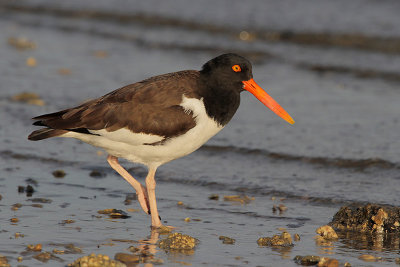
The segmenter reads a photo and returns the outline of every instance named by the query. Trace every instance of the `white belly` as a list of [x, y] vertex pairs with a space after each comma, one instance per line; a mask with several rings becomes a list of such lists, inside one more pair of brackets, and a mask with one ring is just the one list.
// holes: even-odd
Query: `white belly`
[[223, 126], [219, 125], [212, 119], [207, 116], [203, 101], [193, 98], [187, 98], [184, 96], [181, 105], [185, 110], [192, 113], [197, 125], [184, 134], [167, 140], [158, 145], [146, 145], [144, 144], [154, 143], [163, 140], [161, 136], [138, 133], [133, 133], [126, 129], [122, 129], [112, 132], [107, 132], [106, 130], [92, 131], [95, 135], [84, 134], [73, 132], [69, 132], [63, 135], [63, 137], [73, 137], [95, 146], [103, 148], [109, 153], [117, 157], [121, 157], [133, 162], [140, 163], [150, 167], [157, 167], [165, 163], [191, 153], [196, 150], [213, 136], [222, 130]]

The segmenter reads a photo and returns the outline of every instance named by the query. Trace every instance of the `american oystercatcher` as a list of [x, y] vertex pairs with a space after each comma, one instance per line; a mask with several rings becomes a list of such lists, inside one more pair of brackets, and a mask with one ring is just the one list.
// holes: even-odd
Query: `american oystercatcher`
[[[35, 141], [55, 137], [71, 137], [104, 149], [109, 153], [107, 160], [111, 167], [121, 175], [136, 191], [139, 203], [144, 211], [151, 215], [151, 225], [156, 228], [162, 225], [157, 209], [155, 191], [156, 184], [155, 175], [157, 168], [163, 164], [191, 153], [224, 128], [234, 115], [240, 103], [240, 93], [245, 90], [249, 91], [265, 105], [292, 125], [294, 121], [286, 111], [261, 88], [253, 79], [251, 63], [245, 58], [235, 54], [223, 54], [205, 63], [200, 71], [190, 70], [181, 71], [157, 76], [123, 87], [101, 97], [84, 103], [76, 107], [35, 117], [33, 125], [46, 127], [31, 133], [27, 139]], [[119, 157], [148, 166], [148, 172], [144, 186], [129, 174], [118, 162]]]

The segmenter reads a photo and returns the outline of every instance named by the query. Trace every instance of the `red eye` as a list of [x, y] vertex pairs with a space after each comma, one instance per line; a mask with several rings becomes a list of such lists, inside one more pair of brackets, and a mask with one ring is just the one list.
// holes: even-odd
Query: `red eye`
[[233, 65], [232, 67], [233, 71], [238, 72], [242, 71], [241, 70], [241, 67], [238, 65]]

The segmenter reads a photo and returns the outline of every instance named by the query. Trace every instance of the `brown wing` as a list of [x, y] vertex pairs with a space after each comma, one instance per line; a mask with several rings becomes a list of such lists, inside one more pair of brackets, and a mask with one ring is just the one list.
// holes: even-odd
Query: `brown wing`
[[196, 71], [183, 71], [158, 76], [133, 84], [118, 89], [102, 97], [87, 102], [79, 106], [54, 113], [44, 115], [33, 118], [38, 121], [33, 124], [36, 125], [45, 126], [54, 129], [58, 129], [83, 132], [93, 130], [98, 130], [105, 129], [110, 132], [115, 131], [122, 128], [126, 128], [136, 133], [156, 134], [168, 138], [180, 135], [186, 132], [195, 126], [195, 122], [192, 114], [186, 113], [180, 105], [183, 93], [188, 97], [198, 97], [195, 93], [193, 89], [196, 84], [199, 73]]

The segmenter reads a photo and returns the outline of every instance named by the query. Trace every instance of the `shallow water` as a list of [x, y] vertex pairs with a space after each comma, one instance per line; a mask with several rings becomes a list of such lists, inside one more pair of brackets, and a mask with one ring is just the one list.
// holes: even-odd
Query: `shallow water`
[[[62, 266], [92, 252], [106, 254], [113, 258], [116, 253], [125, 251], [132, 245], [144, 247], [142, 240], [150, 237], [149, 218], [142, 212], [127, 212], [132, 217], [125, 219], [111, 219], [96, 212], [101, 209], [114, 208], [123, 210], [140, 208], [136, 202], [125, 206], [124, 199], [134, 191], [108, 167], [104, 156], [97, 149], [74, 140], [53, 139], [42, 142], [29, 142], [25, 138], [34, 127], [30, 125], [32, 116], [69, 107], [90, 98], [98, 97], [118, 87], [158, 74], [185, 69], [199, 69], [206, 60], [223, 52], [235, 51], [249, 57], [254, 63], [254, 78], [296, 119], [296, 125], [290, 126], [271, 112], [250, 95], [243, 93], [241, 106], [234, 118], [224, 130], [197, 152], [159, 168], [157, 175], [157, 192], [160, 214], [165, 224], [177, 227], [176, 231], [195, 237], [201, 241], [192, 255], [168, 253], [152, 246], [152, 252], [167, 265], [252, 266], [295, 266], [294, 256], [308, 254], [332, 257], [355, 266], [392, 266], [398, 256], [399, 246], [395, 238], [341, 235], [339, 241], [322, 245], [314, 242], [315, 230], [330, 221], [341, 205], [354, 202], [363, 203], [371, 202], [400, 205], [397, 192], [400, 187], [399, 97], [400, 59], [396, 44], [400, 39], [399, 17], [393, 13], [398, 5], [397, 1], [356, 1], [346, 8], [362, 10], [352, 17], [339, 3], [327, 1], [309, 2], [284, 13], [286, 1], [271, 2], [269, 8], [261, 1], [246, 5], [235, 1], [229, 10], [222, 4], [205, 13], [209, 5], [196, 3], [196, 8], [186, 8], [177, 0], [168, 7], [158, 1], [130, 3], [123, 1], [112, 4], [107, 1], [69, 1], [61, 3], [50, 1], [0, 2], [1, 77], [0, 90], [0, 187], [1, 201], [0, 254], [7, 256], [12, 267], [17, 265], [17, 256], [24, 255], [21, 265], [34, 266], [40, 263], [25, 251], [27, 245], [41, 243], [45, 252], [63, 248], [69, 242], [83, 249], [83, 254], [62, 254], [43, 266]], [[279, 249], [257, 246], [257, 238], [281, 233], [278, 228], [285, 228], [292, 234], [299, 233], [302, 239], [291, 248]], [[25, 91], [37, 93], [47, 103], [44, 107], [9, 100], [14, 95]], [[38, 44], [36, 50], [19, 51], [6, 43], [8, 38], [24, 36]], [[256, 199], [243, 205], [222, 200], [223, 195], [245, 194]], [[135, 177], [145, 177], [145, 168], [122, 161]], [[357, 259], [362, 254], [371, 254], [382, 258], [380, 262], [369, 263]], [[17, 192], [17, 187], [31, 184], [35, 190], [32, 196]], [[222, 235], [237, 239], [235, 245], [225, 245], [217, 238]], [[34, 198], [50, 199], [52, 203], [44, 203], [42, 208], [32, 206]], [[338, 38], [330, 43], [317, 39], [327, 32]], [[244, 42], [238, 36], [243, 29], [252, 33], [251, 38]], [[274, 213], [272, 207], [281, 204], [287, 205], [288, 211]], [[25, 61], [30, 55], [38, 61], [35, 67], [26, 66]], [[54, 178], [52, 171], [63, 169], [67, 175], [63, 178]], [[344, 43], [340, 36], [343, 32], [357, 41]], [[101, 177], [89, 176], [92, 170], [100, 171]], [[207, 199], [212, 194], [220, 195], [219, 201]], [[96, 51], [106, 51], [106, 56], [93, 56]], [[10, 208], [17, 202], [23, 206], [15, 211]], [[300, 42], [306, 32], [314, 37]], [[14, 238], [16, 231], [24, 234], [24, 238]], [[18, 224], [9, 222], [12, 217], [19, 218]], [[59, 69], [67, 69], [70, 74], [60, 74]], [[386, 45], [380, 45], [382, 38], [388, 38]], [[62, 222], [67, 219], [75, 220], [70, 225]], [[162, 9], [152, 9], [156, 2]], [[185, 223], [186, 216], [193, 220]], [[230, 14], [235, 14], [235, 23]]]

